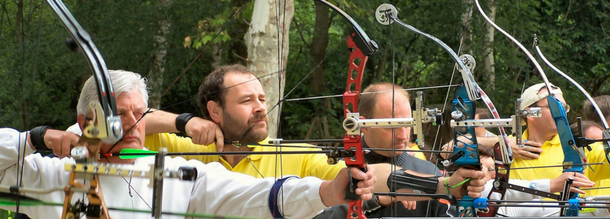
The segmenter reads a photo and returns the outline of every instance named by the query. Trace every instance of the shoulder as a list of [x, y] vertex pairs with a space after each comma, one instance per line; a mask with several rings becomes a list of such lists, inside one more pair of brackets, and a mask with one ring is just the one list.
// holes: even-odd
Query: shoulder
[[402, 153], [404, 154], [399, 155], [398, 159], [402, 162], [401, 166], [406, 169], [412, 170], [417, 172], [429, 174], [440, 174], [440, 171], [437, 166], [430, 162], [426, 160], [422, 160], [411, 155], [407, 153]]

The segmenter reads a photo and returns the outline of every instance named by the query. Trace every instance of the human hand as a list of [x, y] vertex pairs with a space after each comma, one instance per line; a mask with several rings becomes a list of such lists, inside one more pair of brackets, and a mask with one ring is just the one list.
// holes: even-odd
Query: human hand
[[329, 207], [340, 204], [347, 204], [353, 200], [348, 200], [344, 198], [346, 188], [350, 181], [347, 171], [351, 171], [351, 176], [356, 179], [360, 180], [357, 184], [356, 194], [358, 194], [362, 200], [368, 200], [372, 198], [373, 194], [373, 186], [377, 180], [375, 176], [375, 169], [369, 166], [367, 172], [365, 173], [357, 168], [346, 168], [342, 169], [332, 181], [325, 181], [321, 186], [320, 191], [320, 195], [324, 204]]
[[[467, 195], [473, 198], [477, 198], [481, 196], [481, 192], [485, 189], [485, 185], [487, 181], [485, 174], [481, 171], [487, 171], [487, 169], [484, 165], [481, 170], [476, 170], [463, 168], [459, 168], [452, 176], [447, 179], [447, 185], [453, 187], [454, 185], [455, 187], [449, 189], [451, 195], [459, 199], [466, 195]], [[465, 183], [458, 186], [457, 185], [463, 182], [468, 179], [471, 179]], [[439, 178], [439, 180], [445, 180], [443, 178]], [[466, 189], [462, 188], [466, 185]], [[442, 183], [446, 183], [443, 181], [439, 182]]]
[[533, 159], [537, 159], [539, 156], [543, 151], [541, 148], [542, 144], [537, 142], [525, 140], [523, 140], [523, 147], [519, 147], [516, 143], [515, 137], [511, 137], [510, 144], [513, 154], [514, 157], [528, 160]]
[[417, 205], [417, 202], [415, 201], [400, 201], [407, 210], [415, 210]]
[[563, 186], [564, 188], [565, 183], [569, 178], [573, 178], [574, 180], [570, 189], [571, 192], [575, 192], [577, 193], [584, 194], [586, 193], [582, 190], [578, 188], [581, 187], [591, 187], [595, 186], [595, 183], [591, 181], [584, 175], [579, 173], [573, 172], [565, 172], [558, 177], [554, 179], [551, 179], [550, 184], [550, 192], [553, 193], [559, 192], [563, 191]]
[[418, 201], [414, 201], [398, 200], [390, 196], [377, 196], [377, 201], [379, 205], [384, 206], [389, 206], [393, 203], [398, 201], [399, 202], [408, 210], [413, 210], [416, 208], [417, 202]]
[[60, 158], [70, 156], [70, 152], [73, 147], [78, 144], [80, 136], [79, 136], [72, 132], [58, 130], [52, 129], [47, 129], [44, 135], [44, 142], [47, 147], [52, 150], [54, 154]]
[[191, 138], [193, 143], [203, 145], [208, 145], [212, 143], [216, 142], [217, 151], [223, 151], [224, 143], [224, 137], [222, 132], [220, 128], [217, 124], [212, 121], [204, 119], [198, 117], [194, 117], [188, 121], [185, 127], [186, 134]]

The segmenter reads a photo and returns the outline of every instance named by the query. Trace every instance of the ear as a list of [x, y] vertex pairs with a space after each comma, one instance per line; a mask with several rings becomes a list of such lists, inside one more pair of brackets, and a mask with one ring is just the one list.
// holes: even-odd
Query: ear
[[84, 115], [77, 115], [77, 124], [78, 122], [80, 129], [81, 127], [81, 131], [84, 130], [86, 119]]
[[[369, 128], [361, 128], [361, 132], [366, 135], [369, 131]], [[367, 118], [363, 116], [359, 116], [359, 119], [365, 119]]]
[[526, 116], [525, 119], [527, 122], [528, 123], [524, 124], [522, 125], [532, 124], [530, 123], [536, 119], [537, 118], [530, 116]]
[[206, 105], [207, 108], [211, 118], [215, 123], [220, 123], [222, 120], [223, 109], [222, 108], [219, 104], [214, 101], [208, 101]]

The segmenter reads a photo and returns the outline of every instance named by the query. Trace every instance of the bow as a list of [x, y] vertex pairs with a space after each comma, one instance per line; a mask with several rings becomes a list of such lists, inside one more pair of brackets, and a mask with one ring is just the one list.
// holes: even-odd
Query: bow
[[[98, 153], [102, 142], [109, 144], [117, 143], [121, 138], [123, 133], [121, 121], [118, 115], [113, 88], [111, 82], [106, 65], [100, 53], [95, 45], [92, 41], [90, 36], [79, 24], [66, 7], [61, 0], [47, 0], [47, 2], [62, 23], [70, 33], [74, 41], [85, 55], [88, 61], [96, 82], [98, 90], [98, 101], [90, 103], [90, 111], [91, 119], [88, 119], [83, 130], [83, 135], [79, 141], [79, 145], [87, 145], [87, 148], [81, 147], [76, 147], [83, 156], [87, 153], [83, 150], [88, 150], [93, 157]], [[80, 209], [81, 206], [72, 204], [71, 199], [74, 192], [66, 188], [66, 195], [63, 207], [62, 218], [72, 217], [81, 211], [85, 211], [89, 214], [88, 209], [98, 209], [93, 218], [108, 218], [108, 210], [104, 202], [102, 192], [97, 174], [91, 178], [89, 192], [87, 192], [89, 203], [86, 209]], [[86, 187], [76, 180], [76, 172], [71, 172], [69, 187]], [[81, 162], [90, 162], [94, 159], [81, 159]]]
[[[489, 19], [482, 9], [478, 0], [474, 0], [479, 11], [484, 18], [488, 22], [496, 29], [512, 41], [525, 53], [535, 66], [539, 72], [545, 84], [549, 94], [546, 98], [549, 104], [549, 109], [551, 113], [552, 117], [555, 122], [560, 139], [564, 156], [564, 160], [563, 164], [565, 165], [563, 172], [574, 172], [583, 173], [583, 163], [587, 163], [581, 157], [576, 147], [574, 138], [570, 130], [566, 115], [566, 113], [562, 104], [552, 93], [550, 84], [542, 68], [529, 51], [519, 42], [513, 37]], [[570, 183], [568, 182], [561, 201], [567, 201], [567, 199], [574, 199], [578, 197], [578, 193], [567, 194], [569, 191]], [[578, 209], [571, 208], [566, 210], [562, 208], [561, 215], [574, 216], [578, 216]]]
[[113, 88], [111, 82], [105, 62], [96, 46], [91, 39], [90, 35], [82, 28], [66, 7], [61, 0], [47, 0], [47, 2], [54, 12], [71, 35], [75, 42], [84, 54], [88, 61], [98, 88], [98, 92], [99, 102], [95, 103], [94, 112], [94, 123], [88, 124], [84, 131], [84, 135], [90, 138], [100, 139], [106, 143], [111, 144], [118, 142], [121, 138], [123, 133], [120, 119], [118, 116]]
[[[482, 100], [488, 108], [496, 121], [501, 119], [494, 105], [484, 91], [477, 85], [471, 72], [476, 64], [471, 56], [468, 55], [461, 58], [447, 45], [435, 37], [419, 30], [401, 21], [396, 17], [397, 11], [395, 7], [389, 4], [382, 4], [377, 9], [376, 18], [381, 24], [388, 25], [395, 22], [408, 29], [427, 38], [432, 40], [448, 52], [456, 62], [456, 65], [461, 73], [463, 78], [464, 84], [457, 89], [453, 103], [453, 108], [452, 117], [457, 120], [463, 120], [474, 119], [475, 105], [475, 100]], [[456, 129], [454, 140], [454, 156], [444, 162], [445, 167], [452, 164], [472, 166], [480, 170], [480, 163], [478, 153], [478, 145], [476, 141], [473, 124], [466, 125], [462, 128]], [[503, 127], [495, 126], [499, 128], [500, 135], [502, 140], [495, 147], [502, 165], [508, 165], [512, 160], [512, 152], [508, 143], [508, 139]], [[471, 197], [465, 196], [463, 199], [458, 201], [458, 210], [460, 216], [475, 216], [475, 201]], [[476, 208], [484, 207], [485, 203], [485, 199], [477, 199], [476, 202], [481, 204], [477, 204]], [[499, 177], [499, 180], [508, 182], [508, 177]], [[470, 141], [468, 142], [458, 139], [458, 137], [463, 137]], [[506, 190], [498, 190], [503, 196]], [[495, 215], [496, 208], [490, 212]], [[462, 143], [462, 146], [458, 146], [458, 142]]]
[[[343, 96], [344, 113], [346, 120], [349, 118], [358, 118], [358, 101], [360, 97], [361, 90], [362, 78], [367, 60], [369, 55], [376, 53], [378, 49], [376, 42], [370, 39], [366, 33], [362, 29], [349, 15], [334, 5], [324, 0], [318, 0], [345, 18], [352, 27], [352, 29], [349, 33], [347, 41], [347, 46], [350, 51], [348, 75], [347, 79], [346, 90]], [[366, 163], [364, 159], [364, 155], [360, 133], [350, 134], [347, 130], [343, 140], [345, 150], [354, 152], [353, 156], [349, 157], [345, 159], [346, 166], [358, 168], [366, 172]], [[347, 218], [366, 218], [362, 209], [362, 201], [355, 192], [355, 186], [357, 182], [353, 178], [346, 190], [346, 198], [352, 200], [349, 204]], [[344, 121], [344, 128], [347, 126]]]
[[[544, 55], [540, 49], [539, 46], [538, 40], [536, 35], [534, 35], [534, 43], [537, 53], [544, 63], [548, 65], [552, 69], [571, 83], [579, 89], [591, 103], [597, 113], [604, 128], [603, 133], [603, 139], [610, 139], [610, 127], [607, 122], [601, 110], [597, 104], [591, 96], [581, 85], [568, 75], [563, 72], [551, 63]], [[610, 153], [610, 142], [605, 140], [604, 144], [604, 151], [606, 155], [606, 159], [610, 164], [610, 157], [608, 156]], [[586, 145], [578, 145], [580, 148]], [[581, 133], [582, 138], [584, 134]]]

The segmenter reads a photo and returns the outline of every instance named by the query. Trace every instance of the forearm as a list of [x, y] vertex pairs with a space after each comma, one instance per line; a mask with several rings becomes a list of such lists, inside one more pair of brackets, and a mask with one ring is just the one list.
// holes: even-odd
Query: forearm
[[[405, 172], [412, 175], [418, 176], [422, 178], [422, 182], [412, 182], [412, 179], [408, 180], [407, 184], [409, 183], [416, 184], [423, 188], [419, 188], [399, 186], [393, 189], [388, 186], [388, 180], [390, 180], [391, 175], [393, 171], [402, 169], [401, 168], [388, 164], [373, 164], [376, 171], [377, 182], [375, 184], [374, 189], [376, 193], [381, 192], [381, 193], [394, 192], [409, 194], [415, 194], [420, 193], [421, 190], [428, 190], [423, 192], [426, 193], [432, 191], [431, 193], [446, 194], [446, 190], [442, 186], [441, 179], [433, 175], [427, 174], [423, 174], [407, 170]], [[413, 201], [430, 200], [430, 197], [402, 196], [397, 196], [397, 200], [402, 201]], [[402, 182], [399, 184], [403, 184], [406, 182]], [[411, 176], [406, 178], [412, 178]], [[401, 181], [403, 180], [397, 179]]]
[[154, 110], [143, 117], [146, 121], [146, 134], [165, 133], [177, 133], [178, 131], [176, 128], [175, 120], [178, 115], [173, 113], [160, 110], [152, 109]]
[[343, 204], [343, 197], [337, 197], [337, 193], [332, 191], [334, 190], [334, 189], [332, 185], [332, 181], [326, 180], [321, 183], [319, 193], [321, 199], [325, 206], [329, 207], [341, 204]]

